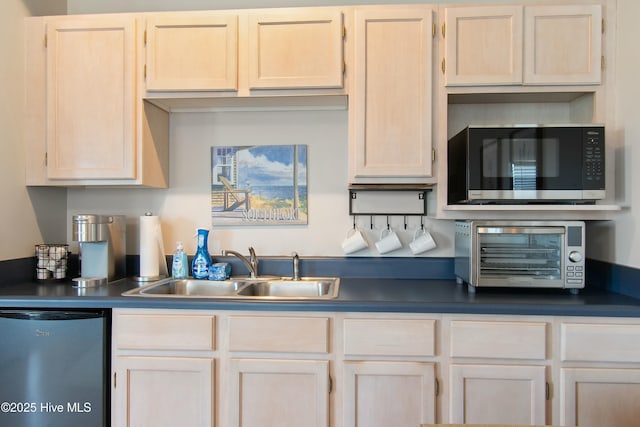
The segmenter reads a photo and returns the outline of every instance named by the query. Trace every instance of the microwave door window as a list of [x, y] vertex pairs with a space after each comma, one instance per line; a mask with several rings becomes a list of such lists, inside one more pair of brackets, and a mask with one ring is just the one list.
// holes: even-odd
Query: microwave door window
[[[513, 192], [531, 191], [535, 191], [537, 187], [538, 169], [539, 158], [538, 151], [540, 146], [534, 138], [515, 138], [511, 140], [510, 160], [512, 184]], [[524, 193], [519, 197], [516, 194], [516, 198], [529, 198], [535, 197], [535, 194], [528, 194]]]
[[510, 154], [509, 139], [499, 138], [484, 138], [482, 142], [480, 154], [481, 162], [481, 189], [492, 190], [512, 190], [512, 175], [509, 163]]

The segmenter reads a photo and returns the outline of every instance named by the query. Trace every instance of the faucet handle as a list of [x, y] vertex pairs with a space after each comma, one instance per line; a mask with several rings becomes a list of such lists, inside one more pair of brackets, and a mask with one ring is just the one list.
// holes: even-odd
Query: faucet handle
[[300, 280], [299, 267], [299, 256], [297, 252], [293, 251], [291, 254], [293, 263], [293, 280]]

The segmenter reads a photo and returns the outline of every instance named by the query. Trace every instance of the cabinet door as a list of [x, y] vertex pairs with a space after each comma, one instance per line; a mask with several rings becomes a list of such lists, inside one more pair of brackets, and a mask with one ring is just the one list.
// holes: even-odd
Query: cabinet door
[[353, 85], [349, 108], [350, 120], [350, 136], [351, 174], [355, 182], [360, 178], [422, 178], [432, 176], [431, 154], [432, 150], [432, 28], [433, 19], [431, 9], [418, 7], [408, 8], [381, 7], [370, 9], [359, 9], [355, 11], [355, 29], [354, 40], [355, 52]]
[[136, 177], [135, 146], [135, 20], [130, 15], [122, 16], [112, 16], [70, 17], [51, 19], [47, 25], [47, 173], [49, 179], [132, 179]]
[[563, 368], [561, 372], [561, 398], [560, 425], [578, 425], [582, 427], [634, 427], [638, 425], [638, 402], [640, 402], [640, 369], [575, 368]]
[[114, 372], [112, 420], [114, 426], [158, 427], [162, 426], [171, 427], [179, 426], [212, 427], [214, 410], [214, 360], [205, 358], [159, 357], [115, 357], [114, 362]]
[[343, 31], [342, 14], [340, 10], [328, 10], [300, 9], [296, 11], [262, 11], [248, 14], [249, 89], [300, 88], [339, 88], [343, 86]]
[[445, 75], [446, 85], [477, 85], [522, 84], [523, 10], [521, 6], [493, 6], [491, 7], [455, 7], [445, 9], [445, 26], [444, 30], [445, 52]]
[[230, 385], [228, 394], [230, 427], [328, 427], [329, 401], [329, 362], [313, 360], [279, 360], [234, 359], [230, 360]]
[[450, 369], [450, 396], [449, 421], [453, 423], [489, 423], [504, 424], [541, 425], [545, 424], [546, 379], [544, 366], [488, 365], [473, 365], [453, 364]]
[[197, 13], [152, 15], [147, 19], [146, 48], [146, 90], [158, 91], [173, 90], [179, 91], [188, 90], [237, 90], [238, 39], [237, 18], [236, 14], [199, 12]]
[[572, 5], [568, 6], [541, 6], [525, 7], [524, 20], [524, 81], [528, 84], [599, 84], [601, 80], [602, 14], [601, 5]]
[[425, 423], [435, 423], [435, 369], [432, 363], [408, 362], [345, 362], [344, 369], [344, 427], [385, 427], [389, 426], [406, 427], [413, 427]]

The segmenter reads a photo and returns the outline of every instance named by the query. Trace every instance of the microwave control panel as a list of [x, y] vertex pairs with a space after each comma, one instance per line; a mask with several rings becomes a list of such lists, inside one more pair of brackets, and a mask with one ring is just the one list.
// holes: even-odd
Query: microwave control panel
[[604, 129], [605, 128], [599, 127], [597, 128], [585, 128], [583, 146], [584, 151], [583, 162], [583, 183], [586, 190], [604, 189], [605, 169]]

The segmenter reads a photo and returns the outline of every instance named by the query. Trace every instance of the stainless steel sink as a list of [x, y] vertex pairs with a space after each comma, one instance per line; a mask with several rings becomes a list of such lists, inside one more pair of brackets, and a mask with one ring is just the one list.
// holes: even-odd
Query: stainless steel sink
[[297, 298], [335, 298], [337, 295], [337, 279], [333, 278], [303, 278], [305, 279], [295, 280], [284, 279], [250, 283], [238, 291], [238, 296], [249, 297]]
[[267, 278], [245, 279], [234, 279], [222, 281], [197, 280], [193, 279], [166, 279], [124, 292], [123, 296], [160, 297], [183, 298], [205, 298], [222, 299], [227, 298], [265, 300], [283, 300], [296, 299], [301, 300], [332, 299], [338, 296], [340, 282], [338, 277], [304, 277], [297, 280], [289, 278]]
[[[144, 296], [176, 296], [219, 297], [235, 295], [239, 289], [246, 284], [241, 281], [217, 281], [186, 279], [171, 279], [159, 282], [155, 282], [149, 285], [133, 290]], [[135, 292], [129, 291], [125, 293], [131, 292], [135, 295]]]

